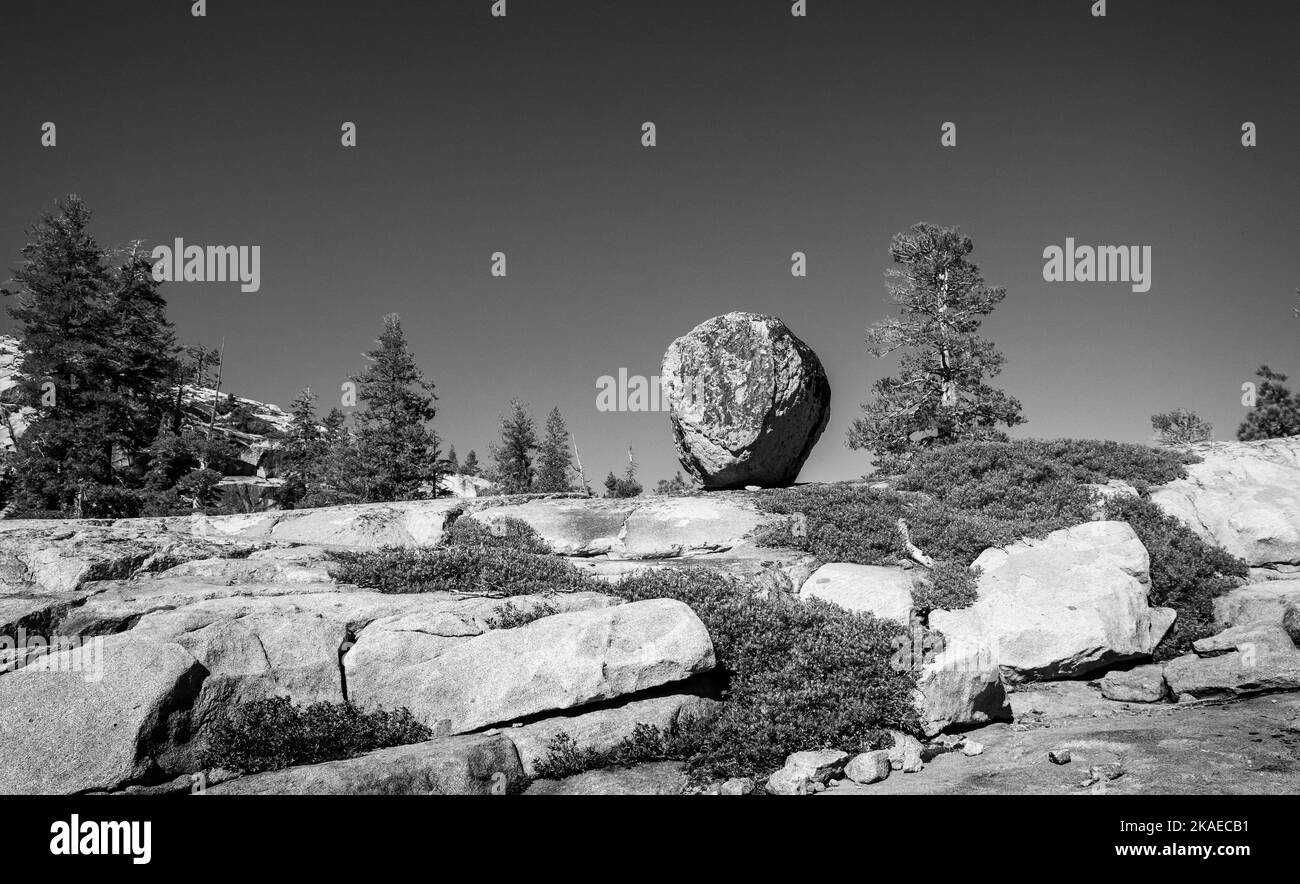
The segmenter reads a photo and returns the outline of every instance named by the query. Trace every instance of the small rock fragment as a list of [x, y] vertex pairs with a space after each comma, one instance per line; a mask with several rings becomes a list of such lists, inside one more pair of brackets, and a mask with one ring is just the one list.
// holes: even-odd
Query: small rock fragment
[[924, 765], [922, 757], [922, 745], [915, 737], [896, 731], [891, 731], [894, 741], [893, 746], [887, 750], [892, 769], [901, 771], [905, 773], [915, 773], [923, 769]]
[[718, 794], [723, 795], [749, 795], [755, 790], [755, 783], [753, 779], [747, 777], [745, 778], [732, 778], [724, 782], [718, 789]]
[[845, 768], [845, 774], [848, 779], [860, 784], [872, 784], [887, 779], [892, 768], [888, 750], [877, 750], [856, 755]]
[[1071, 762], [1072, 756], [1069, 749], [1056, 749], [1049, 751], [1048, 756], [1049, 761], [1054, 764], [1061, 765], [1067, 764]]

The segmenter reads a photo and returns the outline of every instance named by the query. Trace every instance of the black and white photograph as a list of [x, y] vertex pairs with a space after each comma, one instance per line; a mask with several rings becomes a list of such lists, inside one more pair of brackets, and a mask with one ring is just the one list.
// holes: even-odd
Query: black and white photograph
[[810, 869], [829, 862], [979, 869], [1135, 868], [1243, 873], [1251, 860], [1286, 861], [1300, 771], [1300, 4], [1277, 0], [0, 0], [0, 804], [12, 869], [190, 873], [210, 857], [340, 874], [449, 873], [452, 851], [480, 857], [476, 874], [568, 866], [603, 876], [686, 845], [733, 873], [778, 853]]

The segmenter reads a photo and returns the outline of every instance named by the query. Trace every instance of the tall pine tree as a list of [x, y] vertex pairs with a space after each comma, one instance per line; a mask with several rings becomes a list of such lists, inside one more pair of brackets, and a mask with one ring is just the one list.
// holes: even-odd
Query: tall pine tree
[[366, 354], [369, 364], [361, 374], [353, 377], [363, 407], [356, 415], [356, 445], [364, 498], [370, 501], [411, 499], [436, 493], [439, 470], [439, 438], [429, 425], [436, 415], [434, 385], [427, 381], [414, 361], [396, 313], [385, 317], [377, 348]]
[[16, 443], [15, 470], [18, 509], [53, 510], [87, 516], [134, 515], [141, 505], [134, 491], [143, 486], [149, 467], [149, 450], [171, 408], [170, 387], [178, 373], [176, 344], [147, 254], [135, 243], [114, 261], [87, 230], [91, 213], [79, 198], [70, 195], [36, 223], [10, 288], [2, 293], [14, 299], [7, 311], [22, 327], [23, 403], [35, 409], [26, 432]]
[[891, 297], [901, 308], [901, 317], [880, 322], [869, 330], [867, 340], [874, 355], [881, 357], [902, 351], [898, 376], [881, 378], [873, 387], [874, 399], [863, 405], [864, 415], [853, 422], [848, 434], [848, 447], [869, 449], [886, 459], [905, 456], [919, 446], [967, 440], [1005, 438], [998, 425], [1013, 426], [1023, 422], [1020, 403], [984, 381], [1000, 372], [1005, 359], [991, 343], [978, 335], [981, 322], [1007, 295], [1004, 289], [987, 287], [978, 266], [968, 259], [974, 244], [957, 230], [921, 223], [893, 238], [889, 254], [899, 266], [889, 271]]
[[509, 413], [501, 417], [501, 444], [489, 446], [497, 469], [495, 480], [503, 493], [510, 494], [526, 493], [534, 490], [535, 473], [534, 458], [538, 445], [534, 420], [524, 402], [517, 398], [511, 400]]
[[326, 452], [325, 433], [317, 421], [316, 412], [317, 396], [308, 388], [304, 388], [291, 404], [290, 409], [291, 419], [286, 437], [282, 442], [279, 458], [279, 473], [285, 481], [281, 502], [290, 507], [305, 497], [312, 488], [319, 485]]
[[564, 420], [558, 407], [554, 407], [549, 414], [545, 428], [545, 436], [539, 447], [537, 476], [535, 490], [542, 492], [566, 492], [571, 490], [570, 474], [571, 470], [570, 445], [570, 436]]

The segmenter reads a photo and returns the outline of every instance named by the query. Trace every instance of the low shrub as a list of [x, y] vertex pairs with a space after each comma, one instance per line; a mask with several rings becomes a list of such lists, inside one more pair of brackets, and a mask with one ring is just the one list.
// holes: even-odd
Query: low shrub
[[882, 746], [887, 728], [913, 731], [918, 727], [912, 697], [915, 675], [894, 669], [890, 662], [906, 630], [902, 625], [849, 611], [816, 599], [805, 602], [760, 598], [734, 580], [719, 574], [646, 571], [632, 574], [612, 586], [611, 592], [631, 601], [670, 597], [688, 604], [702, 620], [712, 638], [719, 665], [727, 677], [725, 701], [718, 715], [689, 727], [676, 744], [697, 777], [763, 776], [780, 767], [791, 752], [829, 747], [855, 752]]
[[339, 551], [331, 554], [335, 562], [330, 571], [336, 580], [387, 593], [456, 592], [479, 593], [507, 596], [575, 591], [589, 588], [589, 582], [576, 568], [559, 557], [538, 555], [506, 547], [453, 545], [446, 547], [389, 548], [365, 552]]
[[1005, 545], [1024, 537], [1035, 538], [1092, 520], [1100, 499], [1087, 485], [1122, 479], [1140, 489], [1183, 477], [1185, 464], [1197, 462], [1194, 455], [1135, 444], [1081, 440], [1020, 440], [1005, 442], [964, 442], [923, 450], [910, 459], [906, 472], [894, 478], [890, 490], [854, 485], [797, 488], [767, 493], [758, 499], [770, 513], [803, 515], [804, 532], [798, 536], [787, 526], [777, 526], [760, 535], [760, 543], [802, 549], [826, 561], [889, 565], [908, 555], [896, 525], [900, 517], [906, 521], [914, 544], [934, 559], [968, 564], [986, 548]]
[[971, 568], [955, 562], [938, 562], [921, 579], [913, 590], [913, 605], [922, 618], [934, 610], [956, 610], [968, 607], [978, 599], [977, 582], [980, 572], [978, 568]]
[[1076, 466], [1032, 448], [1014, 443], [975, 442], [955, 444], [932, 449], [915, 458], [910, 468], [896, 483], [897, 490], [923, 493], [946, 511], [977, 512], [992, 519], [1031, 526], [1042, 533], [1086, 521], [1092, 513], [1092, 493], [1081, 484], [1094, 478]]
[[684, 760], [693, 754], [696, 740], [693, 730], [694, 722], [687, 722], [684, 726], [675, 723], [667, 731], [645, 723], [638, 723], [630, 735], [611, 748], [603, 750], [581, 746], [567, 733], [561, 732], [551, 739], [547, 746], [547, 754], [534, 765], [535, 779], [561, 779], [597, 769], [667, 760]]
[[216, 723], [211, 733], [205, 764], [248, 774], [359, 756], [377, 749], [426, 741], [434, 736], [429, 728], [417, 721], [407, 709], [362, 711], [347, 703], [319, 702], [303, 707], [282, 696], [241, 704], [235, 707]]
[[526, 521], [507, 516], [487, 524], [472, 518], [461, 517], [454, 520], [446, 539], [447, 545], [513, 549], [521, 552], [543, 555], [553, 552], [549, 546]]
[[548, 602], [544, 602], [531, 608], [517, 608], [510, 601], [497, 607], [492, 615], [487, 620], [487, 624], [490, 629], [506, 629], [517, 628], [554, 614], [558, 613], [558, 609]]
[[913, 543], [931, 558], [967, 564], [989, 546], [1000, 546], [1024, 536], [1042, 536], [1059, 528], [1085, 521], [1090, 516], [1076, 512], [1076, 502], [1091, 497], [1073, 494], [1058, 503], [1056, 513], [1049, 504], [1039, 508], [1040, 521], [1025, 518], [1005, 519], [976, 510], [962, 510], [922, 495], [844, 485], [828, 487], [804, 487], [771, 492], [760, 497], [761, 505], [772, 513], [802, 516], [802, 532], [796, 533], [789, 524], [772, 527], [759, 534], [760, 544], [804, 550], [824, 562], [842, 562], [869, 565], [891, 565], [910, 558], [897, 523], [902, 519], [907, 523]]
[[1150, 554], [1150, 605], [1175, 608], [1178, 614], [1174, 625], [1156, 650], [1154, 656], [1158, 661], [1190, 652], [1194, 641], [1218, 632], [1213, 620], [1213, 600], [1236, 586], [1249, 572], [1247, 564], [1224, 550], [1205, 542], [1178, 519], [1166, 514], [1149, 500], [1127, 496], [1115, 496], [1105, 503], [1107, 519], [1128, 522]]

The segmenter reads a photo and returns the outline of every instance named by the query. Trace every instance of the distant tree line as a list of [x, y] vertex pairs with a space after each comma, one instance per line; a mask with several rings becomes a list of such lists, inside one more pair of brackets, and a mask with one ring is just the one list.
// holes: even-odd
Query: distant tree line
[[[31, 228], [21, 261], [3, 292], [21, 338], [21, 377], [17, 389], [6, 393], [5, 409], [23, 410], [27, 425], [0, 466], [0, 503], [10, 515], [100, 517], [177, 514], [218, 509], [217, 487], [243, 449], [238, 434], [266, 437], [276, 444], [274, 471], [283, 481], [277, 500], [286, 507], [437, 497], [441, 478], [454, 474], [487, 479], [502, 493], [591, 492], [575, 443], [558, 408], [553, 408], [540, 435], [526, 404], [515, 398], [501, 421], [501, 442], [490, 446], [491, 464], [482, 468], [473, 449], [461, 463], [453, 446], [443, 458], [440, 438], [432, 425], [438, 411], [435, 387], [418, 367], [397, 315], [388, 315], [361, 372], [351, 377], [358, 408], [349, 418], [339, 406], [318, 417], [318, 396], [308, 387], [291, 402], [287, 427], [281, 430], [258, 415], [254, 405], [221, 392], [224, 350], [179, 344], [153, 273], [151, 255], [137, 242], [117, 251], [102, 248], [89, 231], [90, 209], [75, 195], [60, 201]], [[624, 476], [605, 483], [609, 496], [641, 494], [632, 450]], [[679, 475], [659, 483], [666, 494], [687, 487]], [[195, 388], [211, 391], [211, 404], [195, 401]]]

